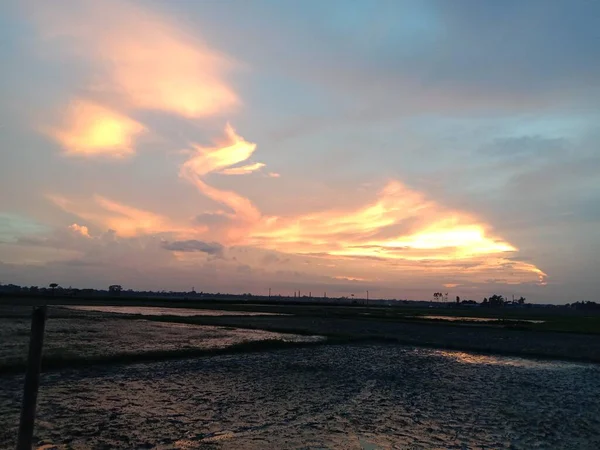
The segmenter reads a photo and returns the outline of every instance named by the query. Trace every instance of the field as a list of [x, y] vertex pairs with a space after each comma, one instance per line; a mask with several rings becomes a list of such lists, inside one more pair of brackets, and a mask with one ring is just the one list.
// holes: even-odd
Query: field
[[[453, 308], [436, 306], [418, 307], [403, 305], [397, 307], [356, 305], [288, 304], [273, 302], [256, 303], [207, 300], [196, 301], [156, 299], [116, 298], [79, 299], [77, 298], [43, 298], [46, 303], [64, 306], [50, 307], [49, 330], [61, 330], [64, 339], [69, 338], [69, 345], [61, 344], [61, 353], [46, 349], [45, 368], [59, 368], [71, 365], [122, 359], [124, 354], [130, 360], [147, 360], [197, 356], [224, 351], [278, 348], [290, 345], [372, 342], [399, 344], [507, 355], [594, 362], [600, 362], [600, 315], [561, 308]], [[207, 344], [209, 338], [203, 337], [201, 345], [189, 337], [149, 348], [139, 344], [156, 341], [152, 334], [161, 333], [160, 324], [180, 325], [171, 335], [190, 333], [186, 326], [202, 326], [235, 334], [236, 338], [220, 348]], [[25, 354], [29, 305], [40, 301], [34, 298], [0, 299], [0, 320], [4, 320], [5, 342], [10, 342], [9, 323], [20, 323], [20, 329], [13, 334], [19, 335], [20, 355]], [[88, 307], [107, 305], [129, 306], [128, 314], [112, 314], [90, 311], [72, 311], [63, 307], [84, 304]], [[107, 344], [115, 336], [102, 339], [102, 334], [93, 334], [99, 320], [104, 322], [100, 329], [107, 332], [112, 326], [129, 330], [124, 338], [116, 344]], [[287, 342], [267, 333], [292, 334], [298, 336], [322, 336], [328, 339], [315, 342]], [[0, 359], [0, 371], [22, 370], [24, 359]], [[111, 353], [97, 351], [103, 347], [113, 349]], [[137, 321], [134, 328], [128, 321]], [[87, 349], [78, 353], [77, 347]], [[50, 336], [47, 346], [53, 342]], [[151, 308], [170, 308], [162, 310]]]
[[[596, 449], [600, 444], [599, 375], [600, 363], [600, 336], [594, 326], [598, 318], [574, 312], [562, 316], [554, 310], [530, 311], [461, 310], [433, 308], [298, 305], [110, 299], [83, 302], [56, 298], [49, 305], [35, 440], [40, 449], [101, 448], [212, 449], [317, 448], [379, 449], [390, 448], [561, 448]], [[0, 448], [14, 448], [28, 341], [32, 298], [0, 304], [0, 419]], [[126, 314], [89, 310], [109, 303], [129, 306]], [[498, 319], [491, 322], [469, 321], [472, 317]], [[86, 303], [87, 310], [73, 309], [72, 303]]]

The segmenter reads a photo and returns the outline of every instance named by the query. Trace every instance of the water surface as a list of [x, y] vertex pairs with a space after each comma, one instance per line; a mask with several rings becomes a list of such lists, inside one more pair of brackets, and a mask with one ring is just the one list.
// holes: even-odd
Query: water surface
[[[600, 366], [499, 357], [397, 346], [354, 345], [333, 346], [222, 356], [198, 359], [62, 372], [43, 375], [40, 391], [37, 436], [46, 443], [92, 448], [207, 448], [214, 449], [315, 448], [344, 449], [433, 448], [600, 449]], [[8, 377], [1, 380], [4, 388], [0, 393], [0, 415], [8, 425], [0, 435], [0, 447], [11, 447], [18, 416], [21, 377]]]
[[546, 322], [543, 320], [517, 319], [493, 318], [480, 317], [460, 316], [452, 316], [430, 315], [420, 315], [416, 316], [407, 316], [407, 317], [420, 319], [439, 320], [445, 321], [478, 322], [486, 323], [501, 322], [518, 322], [535, 323], [537, 324]]
[[204, 309], [156, 307], [110, 306], [61, 306], [65, 308], [84, 311], [93, 311], [109, 313], [162, 316], [180, 316], [184, 317], [201, 316], [262, 316], [285, 315], [276, 313], [220, 310]]
[[[293, 334], [215, 326], [210, 326], [151, 321], [140, 319], [127, 319], [114, 315], [89, 315], [78, 317], [54, 318], [51, 313], [46, 325], [44, 341], [44, 355], [48, 358], [74, 358], [85, 359], [118, 355], [162, 351], [175, 351], [189, 349], [219, 349], [243, 343], [270, 340], [280, 340], [286, 342], [312, 342], [326, 339], [319, 336], [303, 336]], [[30, 325], [30, 318], [0, 318], [0, 365], [13, 365], [25, 362], [28, 352]]]

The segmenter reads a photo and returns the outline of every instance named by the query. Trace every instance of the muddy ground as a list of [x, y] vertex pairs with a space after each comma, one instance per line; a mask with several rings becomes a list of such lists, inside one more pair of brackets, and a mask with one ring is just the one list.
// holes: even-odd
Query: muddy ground
[[[588, 361], [600, 358], [600, 343], [597, 335], [538, 332], [483, 326], [395, 322], [382, 319], [302, 316], [123, 316], [91, 311], [77, 311], [50, 307], [44, 351], [46, 358], [71, 358], [64, 366], [42, 374], [35, 439], [40, 449], [78, 449], [146, 448], [167, 449], [218, 448], [228, 449], [307, 448], [373, 449], [378, 448], [523, 448], [600, 449], [600, 365], [532, 359], [443, 350], [450, 348], [473, 349], [493, 354], [504, 353]], [[23, 363], [29, 337], [29, 307], [3, 307], [0, 311], [0, 362], [6, 366]], [[0, 375], [0, 448], [14, 448], [24, 378], [22, 373]], [[184, 349], [231, 348], [241, 343], [282, 342], [288, 346], [306, 340], [313, 347], [280, 349], [248, 347], [235, 354], [176, 359]], [[133, 364], [134, 356], [146, 354], [160, 360]], [[356, 344], [357, 339], [379, 339], [380, 345]], [[93, 361], [92, 367], [75, 368], [77, 361]], [[419, 344], [419, 348], [398, 343]]]
[[475, 351], [509, 355], [564, 359], [592, 362], [600, 362], [600, 334], [588, 334], [523, 330], [496, 326], [473, 324], [400, 322], [366, 318], [312, 317], [294, 315], [292, 316], [274, 316], [262, 317], [258, 316], [238, 317], [233, 316], [180, 318], [185, 322], [203, 324], [267, 330], [280, 332], [322, 335], [334, 337], [353, 337], [389, 339], [402, 344], [415, 345], [449, 349]]
[[[67, 366], [69, 361], [100, 359], [105, 362], [118, 355], [137, 355], [147, 352], [166, 354], [170, 352], [181, 352], [197, 349], [209, 350], [220, 349], [250, 342], [279, 340], [285, 342], [317, 341], [321, 338], [277, 333], [259, 330], [240, 329], [224, 326], [204, 326], [191, 324], [148, 321], [141, 318], [88, 311], [73, 311], [61, 308], [49, 307], [44, 340], [44, 358], [55, 361], [64, 360]], [[29, 342], [31, 308], [25, 307], [5, 308], [0, 310], [0, 367], [8, 370], [12, 366], [23, 366], [26, 361]]]
[[[525, 449], [600, 449], [600, 367], [595, 365], [529, 360], [390, 345], [329, 346], [232, 355], [174, 361], [68, 370], [43, 375], [40, 391], [36, 442], [46, 448], [103, 449], [122, 448], [199, 449], [363, 449], [502, 448]], [[0, 428], [0, 448], [13, 448], [19, 409], [21, 376], [8, 376], [1, 379], [0, 413], [4, 426]]]

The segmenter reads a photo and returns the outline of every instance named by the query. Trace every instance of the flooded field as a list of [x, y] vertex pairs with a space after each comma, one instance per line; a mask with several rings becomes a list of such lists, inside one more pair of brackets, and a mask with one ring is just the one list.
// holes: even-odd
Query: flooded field
[[208, 309], [176, 308], [152, 307], [114, 306], [61, 306], [61, 307], [74, 310], [85, 311], [92, 311], [108, 313], [128, 314], [132, 315], [173, 316], [187, 317], [200, 316], [263, 316], [286, 315], [277, 313], [259, 312], [237, 311], [216, 310]]
[[518, 322], [531, 323], [535, 324], [544, 323], [544, 320], [519, 319], [493, 318], [480, 317], [460, 316], [453, 316], [431, 315], [423, 315], [419, 316], [406, 316], [415, 319], [442, 320], [440, 321], [458, 322], [456, 321], [465, 322], [494, 323], [511, 322]]
[[[600, 443], [600, 366], [476, 355], [471, 353], [419, 349], [394, 345], [344, 345], [220, 356], [181, 361], [160, 362], [43, 374], [39, 398], [39, 418], [36, 435], [39, 444], [64, 448], [132, 448], [317, 449], [435, 448], [598, 449]], [[10, 448], [15, 444], [22, 377], [7, 376], [0, 379], [0, 416], [5, 427], [0, 427], [0, 448]]]
[[[77, 358], [84, 359], [117, 355], [136, 354], [153, 351], [179, 351], [189, 349], [218, 349], [246, 342], [277, 340], [296, 342], [320, 340], [319, 336], [301, 336], [293, 334], [284, 334], [260, 330], [249, 330], [219, 326], [205, 326], [120, 318], [106, 314], [94, 315], [86, 312], [83, 316], [63, 317], [50, 317], [47, 322], [44, 344], [44, 356], [52, 358]], [[13, 318], [0, 318], [0, 365], [22, 364], [26, 359], [29, 341], [30, 321], [29, 317], [15, 317]]]

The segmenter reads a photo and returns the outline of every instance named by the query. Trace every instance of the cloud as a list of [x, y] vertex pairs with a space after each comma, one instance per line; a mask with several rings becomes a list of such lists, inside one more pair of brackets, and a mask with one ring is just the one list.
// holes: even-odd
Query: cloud
[[86, 237], [90, 237], [89, 231], [87, 226], [82, 226], [75, 223], [67, 227], [75, 233], [79, 234], [82, 236]]
[[192, 183], [205, 196], [228, 207], [232, 211], [226, 215], [235, 221], [236, 225], [231, 227], [228, 233], [229, 239], [235, 240], [244, 234], [244, 230], [249, 226], [260, 221], [261, 213], [250, 200], [234, 192], [218, 189], [206, 183], [204, 179], [207, 175], [225, 170], [236, 164], [247, 160], [255, 152], [256, 144], [247, 141], [236, 133], [231, 125], [227, 124], [225, 131], [225, 140], [216, 143], [215, 147], [203, 147], [199, 145], [194, 145], [189, 158], [180, 168], [180, 176]]
[[207, 243], [202, 241], [196, 240], [187, 240], [185, 241], [179, 241], [169, 242], [165, 241], [161, 244], [164, 249], [176, 252], [201, 252], [206, 253], [212, 255], [222, 255], [223, 250], [223, 246], [216, 242]]
[[48, 128], [44, 130], [60, 143], [65, 150], [67, 155], [88, 156], [106, 156], [120, 158], [132, 155], [134, 151], [133, 145], [135, 137], [145, 130], [144, 126], [122, 114], [89, 101], [79, 99], [73, 101], [66, 110], [63, 125], [57, 128]]
[[180, 174], [194, 184], [204, 195], [229, 207], [233, 212], [225, 215], [232, 220], [223, 236], [228, 244], [240, 244], [292, 254], [306, 254], [332, 259], [370, 259], [384, 265], [389, 263], [421, 273], [434, 270], [438, 273], [450, 273], [457, 270], [456, 261], [469, 262], [462, 270], [474, 279], [485, 280], [500, 271], [512, 283], [532, 282], [545, 283], [546, 274], [532, 263], [507, 260], [518, 251], [516, 247], [493, 234], [490, 226], [469, 213], [444, 207], [398, 181], [391, 181], [379, 192], [376, 201], [353, 210], [330, 210], [290, 217], [266, 216], [246, 198], [236, 193], [217, 189], [208, 184], [202, 179], [211, 173], [225, 170], [232, 165], [249, 159], [257, 145], [244, 141], [229, 124], [226, 130], [227, 140], [214, 147], [206, 148], [195, 145], [195, 151], [181, 168]]
[[370, 281], [364, 278], [348, 276], [334, 276], [333, 279], [338, 280], [352, 282], [356, 283], [357, 282], [361, 282]]
[[36, 4], [31, 12], [50, 47], [49, 54], [58, 52], [86, 64], [92, 75], [86, 84], [93, 93], [118, 98], [124, 107], [163, 111], [194, 118], [214, 115], [229, 111], [239, 104], [238, 96], [223, 78], [233, 64], [230, 59], [208, 47], [185, 30], [179, 23], [170, 21], [160, 14], [131, 2], [110, 0], [99, 3], [92, 0], [77, 1], [60, 1]]
[[[167, 233], [180, 235], [179, 240], [165, 244], [166, 248], [179, 253], [200, 252], [212, 254], [205, 240], [195, 240], [192, 236], [200, 236], [229, 245], [240, 244], [255, 248], [269, 249], [288, 254], [309, 255], [325, 260], [342, 261], [348, 266], [352, 260], [370, 261], [381, 270], [404, 271], [427, 277], [429, 272], [449, 277], [458, 270], [471, 280], [503, 280], [507, 283], [545, 283], [546, 274], [531, 262], [509, 260], [518, 250], [515, 246], [495, 235], [488, 224], [469, 213], [445, 207], [397, 181], [391, 181], [378, 193], [375, 200], [365, 205], [346, 210], [328, 209], [318, 212], [287, 217], [265, 215], [246, 197], [235, 192], [216, 188], [205, 181], [211, 174], [220, 173], [250, 158], [256, 149], [256, 144], [246, 141], [228, 124], [225, 131], [225, 139], [210, 147], [195, 145], [180, 168], [180, 176], [192, 183], [205, 196], [227, 207], [228, 211], [205, 212], [198, 217], [199, 226], [193, 227], [182, 226], [162, 216], [113, 201], [100, 196], [94, 198], [95, 207], [91, 211], [70, 205], [62, 199], [54, 199], [55, 203], [85, 219], [115, 230], [121, 236], [129, 237], [146, 234]], [[258, 265], [266, 265], [265, 261], [256, 261]], [[358, 274], [352, 278], [365, 278]]]
[[474, 268], [468, 269], [474, 276], [499, 269], [509, 271], [511, 279], [544, 282], [546, 274], [532, 264], [519, 261], [510, 261], [505, 258], [515, 255], [517, 248], [492, 234], [489, 226], [468, 213], [449, 209], [442, 206], [396, 181], [392, 181], [381, 190], [375, 202], [355, 210], [343, 211], [330, 210], [296, 217], [266, 217], [247, 237], [246, 244], [290, 253], [319, 255], [330, 258], [373, 258], [380, 261], [388, 261], [419, 269], [419, 262], [435, 262], [434, 270], [444, 272], [450, 261], [471, 261]]
[[279, 178], [281, 175], [279, 173], [273, 172], [269, 172], [268, 176], [274, 178]]
[[230, 175], [242, 175], [251, 173], [256, 171], [260, 169], [266, 165], [263, 163], [256, 163], [252, 164], [238, 167], [229, 168], [225, 169], [220, 172], [221, 174]]
[[234, 165], [247, 160], [251, 157], [256, 148], [256, 144], [247, 141], [236, 133], [235, 129], [228, 123], [225, 128], [225, 139], [216, 141], [215, 147], [205, 147], [198, 145], [192, 145], [191, 156], [183, 165], [181, 169], [182, 176], [186, 177], [195, 176], [199, 177], [207, 175], [211, 173], [220, 172]]
[[164, 233], [188, 235], [202, 231], [202, 227], [185, 226], [174, 222], [165, 216], [123, 204], [96, 194], [91, 201], [71, 200], [64, 197], [49, 195], [48, 198], [56, 205], [65, 211], [93, 223], [100, 228], [113, 230], [121, 237], [131, 237], [146, 234], [157, 234]]

